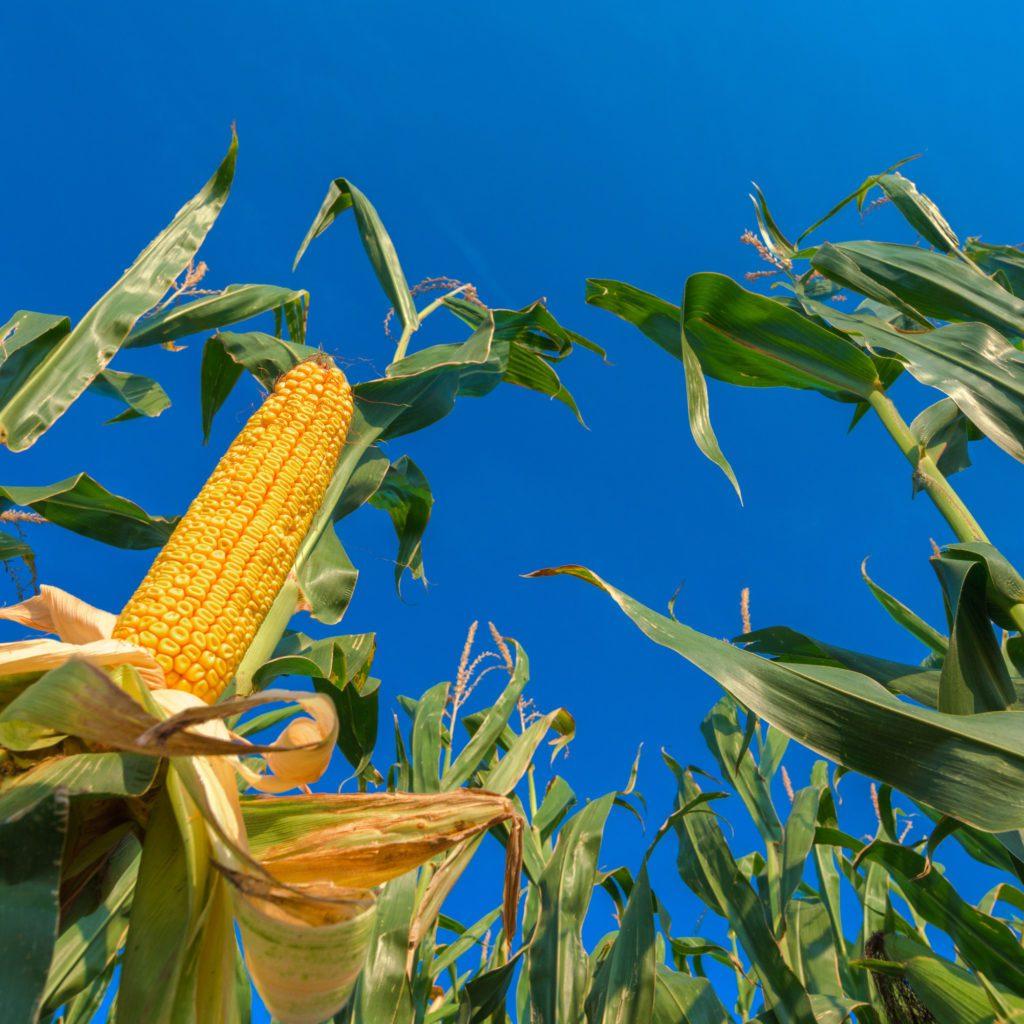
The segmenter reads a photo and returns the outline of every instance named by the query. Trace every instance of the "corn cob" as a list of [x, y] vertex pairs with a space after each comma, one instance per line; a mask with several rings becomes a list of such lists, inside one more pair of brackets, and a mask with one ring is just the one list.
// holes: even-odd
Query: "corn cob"
[[117, 620], [112, 636], [151, 650], [164, 671], [167, 686], [190, 691], [209, 703], [216, 701], [234, 673], [285, 580], [331, 478], [352, 417], [352, 393], [344, 374], [322, 359], [300, 363], [283, 376], [225, 453]]

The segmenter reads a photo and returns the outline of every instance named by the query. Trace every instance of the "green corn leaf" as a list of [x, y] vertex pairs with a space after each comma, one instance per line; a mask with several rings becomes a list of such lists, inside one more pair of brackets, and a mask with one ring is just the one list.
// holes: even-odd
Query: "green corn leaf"
[[458, 1024], [484, 1024], [488, 1021], [502, 1019], [494, 1015], [500, 1014], [506, 1002], [506, 997], [516, 970], [526, 952], [525, 948], [520, 950], [507, 962], [475, 976], [467, 980], [464, 986], [459, 987], [459, 1007]]
[[735, 642], [744, 646], [747, 651], [778, 660], [789, 665], [828, 665], [852, 670], [873, 679], [894, 694], [907, 696], [929, 707], [937, 707], [940, 672], [933, 669], [923, 669], [918, 665], [894, 662], [827, 644], [782, 626], [764, 628], [737, 638]]
[[113, 977], [115, 964], [111, 964], [103, 974], [97, 976], [90, 985], [68, 1002], [62, 1024], [90, 1024], [99, 1019], [97, 1015], [107, 996]]
[[936, 206], [929, 198], [918, 191], [915, 184], [897, 171], [880, 175], [877, 179], [877, 184], [894, 204], [914, 230], [931, 245], [943, 252], [952, 252], [959, 248], [959, 240]]
[[197, 333], [216, 330], [298, 302], [304, 307], [308, 304], [308, 293], [284, 287], [253, 284], [233, 284], [212, 295], [208, 295], [165, 309], [153, 316], [141, 319], [129, 335], [124, 347], [136, 348], [169, 343]]
[[633, 887], [617, 934], [609, 952], [595, 976], [593, 986], [587, 1000], [586, 1013], [588, 1024], [650, 1024], [654, 1009], [657, 965], [652, 896], [645, 863]]
[[784, 259], [792, 259], [797, 253], [796, 247], [788, 240], [779, 227], [769, 210], [764, 194], [756, 183], [751, 183], [755, 193], [749, 196], [753, 204], [760, 234], [766, 245], [778, 256]]
[[782, 841], [783, 830], [771, 797], [769, 784], [745, 741], [744, 730], [739, 721], [738, 709], [734, 700], [727, 696], [719, 700], [702, 722], [701, 730], [707, 745], [715, 757], [722, 775], [736, 790], [766, 844], [777, 844]]
[[312, 617], [325, 624], [334, 625], [341, 621], [351, 602], [359, 574], [332, 527], [327, 527], [298, 568], [296, 575], [299, 587], [311, 610]]
[[611, 312], [632, 324], [671, 355], [681, 360], [684, 370], [689, 421], [691, 433], [700, 451], [723, 471], [742, 500], [739, 485], [731, 466], [722, 451], [711, 423], [705, 372], [716, 375], [704, 366], [683, 331], [680, 308], [646, 292], [624, 283], [605, 279], [588, 279], [587, 284], [586, 302]]
[[[948, 477], [971, 466], [969, 443], [985, 436], [960, 410], [956, 403], [950, 398], [943, 398], [918, 414], [910, 424], [910, 430], [925, 453], [931, 457], [943, 475]], [[915, 478], [915, 489], [919, 485]]]
[[1024, 252], [1019, 247], [1003, 245], [988, 245], [975, 238], [968, 238], [964, 247], [965, 254], [986, 272], [1000, 280], [1000, 285], [1018, 297], [1024, 297]]
[[90, 385], [90, 391], [119, 401], [126, 406], [125, 410], [110, 420], [109, 423], [123, 422], [140, 417], [152, 418], [158, 416], [171, 405], [170, 399], [160, 384], [156, 381], [143, 376], [108, 369], [100, 373]]
[[400, 545], [395, 564], [395, 585], [399, 592], [403, 574], [408, 570], [413, 578], [425, 581], [422, 553], [422, 540], [428, 524], [434, 500], [427, 478], [416, 464], [407, 455], [391, 463], [369, 501], [372, 505], [387, 512], [391, 519]]
[[820, 792], [816, 786], [809, 786], [798, 791], [795, 795], [792, 807], [785, 824], [781, 853], [781, 867], [779, 885], [779, 902], [776, 919], [776, 933], [782, 932], [782, 925], [790, 920], [787, 911], [788, 905], [802, 883], [806, 861], [814, 845]]
[[902, 360], [911, 374], [921, 382], [945, 392], [977, 429], [1018, 461], [1024, 460], [1024, 355], [1006, 341], [999, 332], [985, 325], [972, 323], [945, 326], [923, 335], [893, 334], [887, 342], [890, 351]]
[[777, 301], [746, 290], [725, 275], [702, 273], [691, 276], [687, 281], [683, 310], [684, 328], [705, 371], [726, 381], [740, 385], [783, 386], [814, 389], [833, 397], [866, 399], [878, 385], [878, 376], [872, 361], [843, 335], [833, 331]]
[[928, 318], [952, 322], [978, 321], [1008, 336], [1024, 335], [1024, 302], [959, 260], [920, 248], [890, 243], [864, 241], [821, 246], [811, 258], [812, 267], [835, 282], [892, 307], [926, 327], [932, 326]]
[[861, 861], [874, 862], [894, 876], [905, 899], [925, 921], [942, 929], [954, 942], [961, 957], [972, 967], [998, 983], [1018, 992], [1024, 992], [1024, 950], [1010, 929], [1001, 921], [977, 910], [963, 899], [940, 871], [929, 865], [925, 858], [911, 849], [889, 842], [874, 841], [863, 853]]
[[939, 683], [938, 710], [956, 715], [970, 715], [988, 711], [1002, 711], [1017, 699], [988, 615], [986, 595], [988, 576], [985, 562], [940, 556], [931, 560], [943, 590], [950, 627], [949, 647], [943, 662]]
[[753, 712], [823, 756], [888, 783], [912, 799], [987, 831], [1000, 832], [1024, 827], [1024, 719], [1017, 715], [951, 716], [901, 701], [875, 682], [856, 672], [818, 665], [787, 666], [768, 661], [701, 634], [640, 604], [583, 567], [574, 566], [530, 575], [569, 573], [603, 589], [650, 640], [675, 651], [704, 671]]
[[947, 545], [943, 550], [943, 558], [954, 558], [982, 562], [986, 571], [986, 584], [985, 593], [988, 616], [1002, 628], [1009, 630], [1017, 628], [1010, 610], [1016, 605], [1024, 602], [1024, 580], [1011, 563], [991, 544], [980, 542], [965, 542]]
[[114, 852], [104, 875], [103, 887], [98, 904], [65, 927], [56, 942], [47, 980], [43, 1005], [52, 1012], [90, 986], [97, 978], [105, 976], [114, 963], [128, 929], [128, 920], [141, 854], [141, 846], [134, 836], [128, 834]]
[[325, 231], [340, 214], [352, 208], [363, 246], [384, 291], [398, 315], [404, 329], [415, 330], [419, 325], [418, 315], [393, 243], [375, 209], [363, 193], [344, 177], [332, 180], [324, 200], [295, 257], [293, 268], [297, 266], [311, 241]]
[[574, 397], [561, 381], [557, 373], [544, 358], [525, 347], [517, 344], [512, 344], [509, 348], [508, 357], [503, 376], [505, 382], [517, 385], [550, 397], [562, 403], [571, 411], [582, 426], [586, 426]]
[[787, 961], [801, 983], [809, 993], [841, 997], [845, 994], [840, 972], [840, 955], [835, 941], [828, 911], [820, 900], [801, 898], [788, 903], [786, 910], [786, 921], [784, 949]]
[[73, 329], [58, 340], [24, 373], [18, 386], [8, 391], [0, 407], [0, 440], [15, 452], [28, 448], [57, 420], [106, 366], [126, 340], [139, 318], [156, 304], [195, 255], [226, 201], [234, 173], [238, 140], [233, 136], [225, 159], [204, 188], [183, 207], [168, 226], [143, 251], [115, 285], [83, 316]]
[[[679, 865], [682, 878], [716, 912], [727, 918], [761, 983], [766, 1004], [780, 1022], [812, 1024], [814, 1017], [805, 989], [783, 959], [780, 948], [772, 932], [762, 903], [734, 860], [721, 830], [712, 814], [698, 812], [677, 817], [674, 824], [679, 844]], [[679, 790], [679, 806], [685, 806], [701, 793], [690, 773], [683, 771], [666, 755], [666, 761], [675, 773]], [[700, 880], [694, 888], [693, 880]]]
[[0, 789], [0, 819], [10, 818], [28, 809], [52, 791], [59, 789], [71, 798], [86, 797], [138, 797], [147, 791], [155, 780], [159, 764], [154, 758], [136, 754], [108, 753], [87, 753], [66, 756], [45, 761], [18, 775]]
[[0, 822], [0, 985], [4, 1000], [4, 1013], [10, 1020], [34, 1024], [41, 1010], [49, 968], [57, 937], [61, 862], [68, 822], [69, 804], [67, 793], [57, 788], [48, 792], [35, 804]]
[[553, 854], [539, 880], [540, 913], [527, 955], [526, 971], [529, 983], [530, 1019], [538, 1024], [561, 1024], [565, 1021], [577, 1021], [582, 1017], [589, 980], [589, 964], [582, 942], [581, 931], [596, 880], [597, 860], [604, 828], [616, 794], [610, 793], [586, 805], [563, 826]]
[[931, 626], [904, 604], [877, 584], [867, 573], [867, 558], [861, 564], [862, 577], [872, 594], [894, 621], [938, 654], [945, 655], [948, 645], [948, 639]]
[[130, 916], [130, 924], [118, 990], [118, 1014], [124, 1020], [145, 1020], [154, 1024], [169, 1022], [175, 992], [185, 964], [185, 955], [193, 922], [192, 909], [196, 895], [189, 871], [187, 851], [181, 837], [170, 797], [164, 792], [158, 799], [148, 823]]
[[[488, 310], [495, 323], [495, 339], [500, 342], [506, 341], [553, 361], [559, 361], [570, 354], [574, 346], [580, 346], [606, 360], [606, 351], [595, 343], [562, 325], [550, 312], [542, 300], [538, 300], [519, 310], [496, 308]], [[460, 296], [445, 298], [445, 306], [456, 316], [475, 330], [483, 324], [488, 312], [485, 308]]]
[[49, 485], [29, 486], [0, 486], [0, 507], [7, 509], [15, 507], [29, 508], [50, 522], [86, 537], [120, 548], [143, 549], [163, 546], [176, 525], [179, 517], [151, 516], [133, 502], [110, 492], [88, 475], [81, 473]]
[[416, 907], [417, 872], [409, 872], [387, 883], [378, 902], [366, 963], [353, 994], [350, 1010], [342, 1019], [353, 1024], [412, 1024], [415, 1018], [412, 994], [406, 972], [406, 965], [410, 923]]
[[655, 1003], [651, 1020], [653, 1024], [732, 1024], [732, 1019], [718, 998], [712, 985], [706, 978], [696, 977], [671, 970], [664, 966], [659, 966], [656, 975]]
[[[448, 969], [456, 964], [460, 957], [481, 943], [501, 914], [501, 908], [498, 907], [484, 916], [468, 928], [459, 928], [457, 938], [448, 944], [435, 956], [430, 968], [432, 976], [436, 978]], [[442, 914], [439, 918], [439, 924], [443, 927], [450, 928], [456, 923]]]
[[70, 332], [71, 326], [69, 318], [63, 316], [19, 310], [0, 328], [0, 337], [3, 343], [0, 349], [0, 409], [16, 396], [29, 379], [36, 365], [51, 352], [58, 343]]
[[[882, 175], [876, 174], [868, 177], [855, 189], [836, 204], [823, 216], [808, 228], [797, 238], [796, 245], [798, 246], [812, 233], [852, 202], [856, 202], [858, 210], [863, 209], [867, 194], [875, 186]], [[917, 159], [919, 155], [912, 155], [898, 161], [889, 167], [883, 174], [891, 173], [907, 163]]]
[[412, 751], [413, 791], [419, 793], [438, 792], [441, 788], [439, 775], [443, 728], [443, 715], [448, 702], [449, 684], [444, 681], [429, 689], [418, 702], [412, 728]]
[[549, 783], [543, 798], [531, 823], [543, 842], [547, 842], [564, 817], [577, 801], [576, 795], [567, 782], [560, 776], [555, 776]]

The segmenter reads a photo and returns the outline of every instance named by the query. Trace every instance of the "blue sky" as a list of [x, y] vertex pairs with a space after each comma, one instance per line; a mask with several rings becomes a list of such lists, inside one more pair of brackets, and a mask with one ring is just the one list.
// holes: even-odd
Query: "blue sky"
[[[361, 378], [384, 369], [393, 346], [380, 329], [386, 307], [349, 224], [339, 223], [291, 274], [291, 260], [332, 176], [346, 175], [370, 196], [390, 229], [411, 282], [443, 274], [474, 282], [489, 305], [518, 306], [545, 295], [557, 317], [609, 349], [611, 367], [580, 351], [563, 369], [590, 428], [583, 431], [562, 406], [511, 388], [461, 406], [430, 433], [395, 443], [423, 467], [438, 499], [424, 548], [430, 589], [407, 586], [405, 604], [393, 594], [391, 525], [371, 509], [346, 524], [343, 541], [363, 573], [346, 629], [379, 633], [377, 671], [389, 700], [452, 676], [468, 622], [491, 618], [530, 652], [537, 704], [570, 708], [580, 733], [561, 769], [583, 796], [622, 786], [638, 744], [646, 748], [640, 780], [656, 827], [672, 796], [657, 750], [707, 765], [698, 723], [720, 691], [675, 656], [649, 645], [603, 596], [572, 581], [524, 581], [519, 574], [546, 565], [580, 561], [659, 609], [683, 580], [678, 614], [717, 637], [739, 632], [739, 589], [751, 587], [754, 626], [786, 623], [825, 640], [909, 660], [919, 653], [881, 613], [859, 579], [859, 563], [938, 625], [942, 611], [928, 562], [929, 538], [950, 539], [944, 524], [922, 499], [911, 503], [907, 465], [872, 421], [847, 437], [847, 410], [815, 395], [710, 387], [714, 423], [744, 487], [746, 507], [693, 447], [685, 421], [681, 367], [631, 329], [582, 302], [586, 276], [619, 277], [678, 302], [686, 275], [707, 268], [737, 275], [758, 266], [737, 238], [751, 223], [749, 181], [761, 184], [782, 226], [800, 230], [862, 178], [913, 152], [925, 155], [910, 171], [959, 232], [1011, 244], [1024, 240], [1019, 180], [1022, 147], [1013, 128], [1022, 13], [1012, 4], [960, 7], [913, 3], [880, 11], [750, 4], [517, 2], [465, 4], [220, 2], [171, 6], [51, 3], [5, 6], [0, 13], [7, 149], [0, 175], [7, 257], [0, 285], [4, 306], [80, 316], [214, 168], [237, 121], [241, 147], [234, 193], [203, 251], [212, 287], [240, 281], [298, 285], [312, 292], [311, 335]], [[182, 352], [129, 353], [113, 365], [159, 376], [175, 403], [159, 420], [101, 427], [113, 408], [86, 398], [26, 455], [0, 454], [0, 483], [47, 483], [83, 469], [153, 512], [181, 511], [258, 399], [254, 384], [239, 389], [220, 416], [210, 446], [201, 447], [197, 391], [200, 338]], [[126, 599], [151, 556], [118, 552], [48, 527], [34, 531], [42, 578], [113, 610]], [[995, 543], [1019, 559], [1020, 472], [1002, 452], [978, 450], [975, 468], [957, 482]], [[614, 817], [602, 862], [636, 864], [645, 842], [632, 819]], [[667, 850], [654, 873], [687, 934], [700, 910], [676, 882]], [[827, 229], [833, 241], [863, 233], [908, 239], [890, 209], [862, 224], [855, 215]], [[861, 831], [871, 826], [863, 786], [849, 785], [846, 807]], [[483, 909], [495, 871], [460, 896], [458, 907]], [[908, 419], [928, 398], [909, 389], [897, 393]], [[612, 925], [602, 902], [595, 933]], [[434, 323], [428, 340], [456, 339]]]

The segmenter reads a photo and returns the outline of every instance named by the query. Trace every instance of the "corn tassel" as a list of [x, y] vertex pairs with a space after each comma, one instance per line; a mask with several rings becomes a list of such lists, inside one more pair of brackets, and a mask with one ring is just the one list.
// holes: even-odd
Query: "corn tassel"
[[322, 500], [346, 437], [353, 411], [352, 391], [343, 373], [323, 360], [311, 360], [299, 364], [279, 379], [272, 392], [231, 444], [117, 620], [112, 636], [151, 650], [163, 670], [167, 686], [191, 692], [209, 703], [215, 702], [228, 684], [289, 573], [300, 545]]

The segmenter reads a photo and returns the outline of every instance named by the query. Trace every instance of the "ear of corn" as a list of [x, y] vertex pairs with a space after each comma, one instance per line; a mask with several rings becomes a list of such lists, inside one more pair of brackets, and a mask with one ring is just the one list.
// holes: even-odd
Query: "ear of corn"
[[329, 483], [348, 430], [353, 410], [352, 391], [343, 373], [325, 361], [312, 360], [300, 364], [281, 377], [261, 408], [253, 415], [224, 455], [117, 620], [112, 636], [151, 650], [165, 673], [167, 686], [189, 691], [212, 704], [226, 687], [282, 586]]

